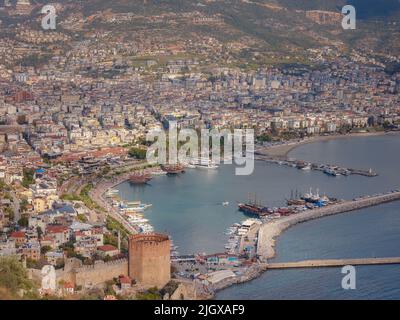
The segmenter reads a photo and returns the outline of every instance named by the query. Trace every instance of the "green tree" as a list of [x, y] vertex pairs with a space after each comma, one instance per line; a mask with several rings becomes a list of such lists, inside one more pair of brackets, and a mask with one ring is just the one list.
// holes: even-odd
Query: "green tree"
[[129, 156], [140, 160], [144, 160], [146, 157], [146, 150], [141, 148], [133, 147], [128, 151]]
[[7, 207], [4, 210], [4, 211], [6, 215], [10, 221], [13, 220], [14, 220], [14, 213], [12, 209], [13, 208]]
[[23, 178], [22, 185], [26, 188], [27, 188], [32, 184], [35, 182], [34, 175], [34, 169], [28, 168], [24, 168], [23, 171]]
[[23, 212], [27, 211], [27, 207], [29, 204], [27, 200], [28, 199], [22, 199], [20, 203], [20, 210]]
[[77, 216], [78, 220], [84, 223], [87, 222], [87, 219], [85, 215], [83, 214], [78, 214]]
[[271, 142], [272, 140], [272, 136], [268, 134], [264, 133], [263, 134], [257, 137], [257, 140], [261, 142]]
[[11, 295], [16, 296], [20, 290], [24, 290], [25, 292], [30, 291], [32, 292], [35, 291], [35, 287], [32, 281], [28, 279], [26, 271], [21, 262], [18, 261], [16, 257], [12, 256], [8, 256], [6, 257], [0, 257], [0, 288], [3, 288], [11, 294]]
[[146, 292], [140, 293], [137, 294], [136, 297], [137, 300], [161, 300], [161, 295], [156, 287], [152, 288], [149, 288]]
[[18, 221], [18, 225], [22, 227], [28, 227], [29, 223], [29, 219], [28, 219], [27, 215], [22, 215], [20, 219]]
[[48, 252], [51, 251], [52, 248], [50, 246], [46, 245], [46, 246], [41, 247], [41, 254], [44, 255]]

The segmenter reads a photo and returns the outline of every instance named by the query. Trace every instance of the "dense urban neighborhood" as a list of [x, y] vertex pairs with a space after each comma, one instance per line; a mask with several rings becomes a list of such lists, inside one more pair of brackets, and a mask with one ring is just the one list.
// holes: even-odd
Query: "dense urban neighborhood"
[[[57, 30], [41, 30], [38, 15], [25, 19], [40, 8], [26, 0], [0, 3], [0, 228], [0, 257], [7, 263], [22, 263], [32, 284], [36, 279], [57, 279], [57, 284], [42, 284], [37, 296], [121, 298], [152, 299], [210, 298], [219, 288], [254, 278], [263, 267], [257, 260], [257, 236], [263, 221], [250, 219], [236, 226], [239, 244], [236, 249], [216, 254], [170, 255], [174, 248], [171, 238], [153, 235], [154, 230], [142, 219], [128, 220], [129, 207], [117, 201], [112, 188], [135, 172], [157, 175], [172, 172], [145, 162], [146, 136], [153, 129], [167, 130], [171, 122], [177, 123], [179, 129], [254, 129], [257, 148], [262, 149], [315, 137], [396, 131], [400, 128], [400, 73], [389, 67], [400, 63], [400, 55], [346, 47], [345, 42], [324, 42], [307, 30], [321, 44], [304, 50], [288, 45], [287, 52], [265, 49], [255, 36], [232, 30], [222, 15], [199, 10], [154, 13], [122, 12], [101, 9], [89, 15], [79, 10], [80, 4], [56, 2], [60, 15]], [[338, 14], [326, 11], [298, 11], [313, 25], [338, 23]], [[157, 279], [131, 270], [135, 257], [148, 267], [146, 254], [159, 258], [158, 269], [151, 269], [152, 276], [159, 274]], [[224, 39], [212, 33], [196, 32], [206, 26], [220, 29], [233, 37]], [[172, 30], [182, 25], [191, 25], [189, 39]], [[128, 24], [151, 25], [149, 29], [139, 28], [132, 34], [123, 30]], [[142, 244], [136, 235], [157, 247], [136, 249]], [[27, 294], [34, 289], [33, 285], [22, 290]], [[166, 36], [157, 29], [169, 30]], [[273, 6], [269, 10], [284, 10]]]

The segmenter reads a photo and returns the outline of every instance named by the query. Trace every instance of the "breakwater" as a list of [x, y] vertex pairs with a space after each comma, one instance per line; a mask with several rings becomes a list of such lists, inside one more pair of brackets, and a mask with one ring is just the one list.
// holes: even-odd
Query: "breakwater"
[[275, 256], [275, 240], [282, 232], [290, 227], [299, 223], [322, 217], [360, 209], [385, 203], [400, 200], [400, 191], [393, 192], [369, 197], [360, 198], [353, 200], [345, 201], [325, 207], [311, 210], [293, 215], [281, 218], [265, 223], [260, 227], [257, 246], [257, 253], [261, 261], [265, 262]]
[[395, 264], [400, 264], [400, 257], [387, 257], [385, 258], [369, 258], [347, 259], [333, 259], [313, 260], [309, 260], [293, 262], [271, 263], [266, 264], [265, 267], [267, 269], [277, 269], [300, 268], [304, 268], [327, 267], [335, 267], [349, 265], [372, 265]]

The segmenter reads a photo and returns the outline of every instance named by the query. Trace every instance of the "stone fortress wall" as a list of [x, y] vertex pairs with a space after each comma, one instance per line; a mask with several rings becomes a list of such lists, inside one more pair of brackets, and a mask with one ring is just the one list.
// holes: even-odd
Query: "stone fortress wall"
[[94, 265], [84, 265], [77, 259], [71, 258], [73, 259], [67, 259], [64, 269], [60, 270], [57, 270], [57, 281], [64, 280], [72, 283], [78, 286], [95, 286], [117, 277], [128, 274], [128, 259], [121, 259], [108, 262], [96, 261]]
[[[76, 286], [91, 287], [103, 284], [107, 281], [117, 278], [121, 275], [128, 276], [139, 283], [143, 288], [156, 287], [160, 289], [164, 287], [171, 279], [170, 270], [171, 266], [170, 257], [170, 241], [167, 235], [153, 233], [151, 234], [138, 234], [130, 236], [129, 241], [129, 252], [128, 259], [122, 259], [106, 262], [100, 260], [91, 265], [83, 265], [79, 259], [75, 258], [69, 258], [65, 260], [64, 268], [56, 270], [56, 282], [59, 283], [60, 281], [69, 282]], [[42, 278], [41, 270], [29, 269], [29, 273], [30, 277], [40, 282]]]

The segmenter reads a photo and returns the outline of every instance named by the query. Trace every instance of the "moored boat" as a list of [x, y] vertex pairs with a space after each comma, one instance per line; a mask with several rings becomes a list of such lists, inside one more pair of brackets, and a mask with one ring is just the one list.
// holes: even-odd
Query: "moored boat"
[[184, 166], [179, 164], [175, 164], [177, 165], [162, 165], [161, 168], [164, 171], [168, 174], [176, 174], [183, 173], [184, 171]]
[[129, 182], [133, 184], [145, 184], [151, 180], [153, 175], [141, 172], [134, 172], [129, 178]]

